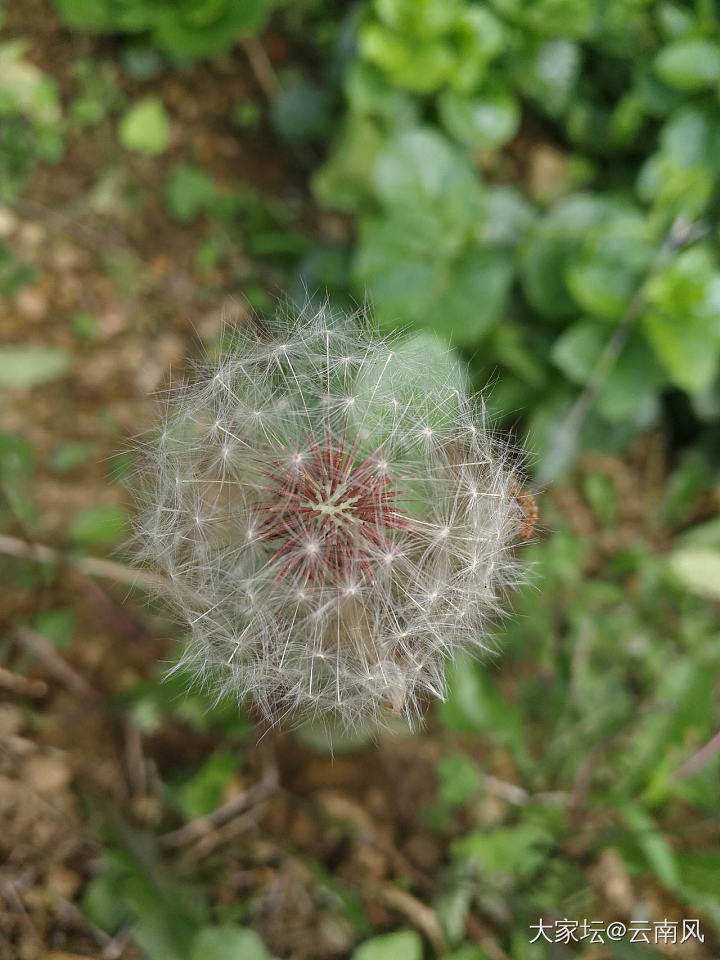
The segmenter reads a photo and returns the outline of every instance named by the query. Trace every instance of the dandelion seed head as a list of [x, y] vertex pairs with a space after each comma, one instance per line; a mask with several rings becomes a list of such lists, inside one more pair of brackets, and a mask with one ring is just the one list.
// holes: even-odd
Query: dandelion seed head
[[170, 602], [190, 632], [183, 659], [199, 680], [243, 701], [249, 696], [269, 721], [333, 714], [349, 727], [358, 722], [381, 723], [398, 712], [412, 723], [428, 698], [443, 698], [445, 662], [461, 651], [486, 651], [491, 645], [490, 625], [502, 611], [502, 597], [521, 578], [515, 548], [523, 518], [516, 494], [522, 483], [518, 456], [487, 428], [482, 405], [466, 393], [455, 361], [431, 362], [421, 342], [381, 339], [363, 316], [334, 321], [323, 310], [259, 328], [233, 329], [224, 355], [197, 370], [196, 378], [168, 392], [158, 431], [143, 443], [144, 466], [138, 486], [137, 558], [166, 573]]

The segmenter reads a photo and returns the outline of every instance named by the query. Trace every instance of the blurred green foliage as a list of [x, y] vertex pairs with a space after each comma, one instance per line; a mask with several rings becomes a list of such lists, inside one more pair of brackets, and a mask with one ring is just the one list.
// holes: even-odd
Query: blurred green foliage
[[73, 30], [112, 34], [122, 33], [147, 35], [156, 46], [170, 57], [179, 61], [190, 61], [227, 51], [239, 37], [262, 27], [277, 0], [144, 0], [52, 0], [64, 24]]
[[[478, 383], [499, 379], [492, 403], [503, 412], [527, 411], [534, 446], [542, 457], [579, 387], [583, 387], [616, 326], [637, 310], [629, 342], [603, 382], [583, 436], [591, 446], [623, 447], [633, 432], [658, 423], [663, 392], [682, 390], [699, 420], [718, 415], [720, 338], [720, 279], [716, 225], [718, 182], [720, 27], [715, 6], [650, 0], [609, 4], [595, 0], [368, 0], [355, 15], [356, 52], [344, 70], [345, 116], [328, 158], [313, 178], [319, 203], [355, 215], [358, 240], [348, 252], [354, 293], [370, 295], [383, 326], [432, 327], [472, 354]], [[531, 172], [548, 148], [555, 164], [544, 177]]]
[[[62, 158], [64, 147], [61, 107], [56, 83], [26, 58], [29, 43], [22, 39], [0, 43], [0, 203], [13, 203], [28, 181], [37, 160], [53, 162]], [[0, 254], [0, 272], [2, 272], [2, 258]]]

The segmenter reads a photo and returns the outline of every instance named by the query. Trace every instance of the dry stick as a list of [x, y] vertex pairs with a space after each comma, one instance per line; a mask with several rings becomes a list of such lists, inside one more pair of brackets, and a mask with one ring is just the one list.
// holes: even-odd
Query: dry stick
[[163, 835], [160, 839], [160, 845], [166, 849], [174, 849], [205, 835], [255, 806], [268, 797], [277, 789], [279, 780], [277, 771], [273, 764], [260, 781], [242, 793], [223, 804], [210, 813], [190, 821], [179, 828]]
[[60, 656], [49, 641], [42, 635], [26, 627], [20, 627], [16, 630], [15, 635], [22, 646], [41, 661], [50, 673], [54, 675], [70, 692], [82, 699], [99, 700], [101, 695]]
[[538, 477], [540, 483], [546, 483], [555, 479], [557, 474], [575, 445], [578, 433], [597, 397], [598, 393], [611, 369], [617, 360], [645, 306], [646, 292], [649, 281], [670, 256], [705, 233], [705, 228], [691, 223], [680, 215], [673, 223], [661, 247], [649, 268], [644, 280], [629, 303], [598, 359], [581, 393], [575, 402], [557, 435]]
[[279, 83], [274, 69], [265, 49], [256, 35], [249, 35], [241, 38], [240, 43], [244, 50], [256, 79], [268, 101], [272, 102], [278, 93]]
[[20, 675], [0, 666], [0, 687], [21, 696], [27, 696], [33, 698], [41, 698], [47, 693], [48, 687], [46, 683], [42, 680], [33, 680]]
[[435, 910], [406, 891], [392, 884], [370, 885], [362, 889], [365, 896], [380, 902], [404, 916], [417, 928], [423, 932], [432, 945], [435, 951], [440, 955], [447, 953], [448, 945], [445, 935]]
[[52, 547], [28, 542], [14, 537], [0, 535], [0, 553], [20, 559], [33, 561], [44, 564], [66, 564], [89, 576], [99, 577], [134, 586], [139, 586], [154, 590], [168, 587], [168, 582], [164, 577], [145, 570], [134, 569], [122, 564], [102, 558], [65, 553]]
[[678, 779], [683, 779], [695, 773], [708, 763], [716, 754], [720, 752], [720, 731], [713, 736], [711, 740], [673, 772], [672, 777]]

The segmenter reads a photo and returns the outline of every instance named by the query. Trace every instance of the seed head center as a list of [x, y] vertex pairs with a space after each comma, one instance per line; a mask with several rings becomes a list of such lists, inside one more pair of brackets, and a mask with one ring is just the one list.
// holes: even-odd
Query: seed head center
[[279, 576], [308, 581], [336, 583], [355, 579], [363, 573], [372, 579], [372, 568], [378, 557], [391, 547], [390, 531], [405, 528], [405, 519], [396, 511], [394, 481], [385, 471], [379, 471], [375, 455], [360, 460], [356, 455], [356, 443], [334, 442], [329, 434], [322, 444], [310, 436], [308, 449], [300, 459], [291, 456], [290, 463], [278, 460], [273, 465], [264, 511], [267, 516], [261, 539], [272, 542], [275, 551], [271, 558]]

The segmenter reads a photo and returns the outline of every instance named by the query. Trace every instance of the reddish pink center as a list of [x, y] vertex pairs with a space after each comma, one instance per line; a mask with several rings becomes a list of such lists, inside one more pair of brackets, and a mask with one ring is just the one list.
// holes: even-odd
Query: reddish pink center
[[312, 436], [307, 450], [288, 461], [274, 461], [273, 471], [268, 474], [268, 494], [263, 510], [266, 516], [261, 533], [262, 540], [278, 542], [270, 562], [278, 565], [278, 577], [291, 576], [301, 582], [322, 581], [350, 584], [361, 575], [371, 576], [370, 560], [393, 547], [387, 531], [406, 527], [405, 519], [396, 512], [394, 484], [377, 453], [355, 464], [356, 441], [347, 448], [344, 443], [334, 444], [329, 434], [321, 446]]

